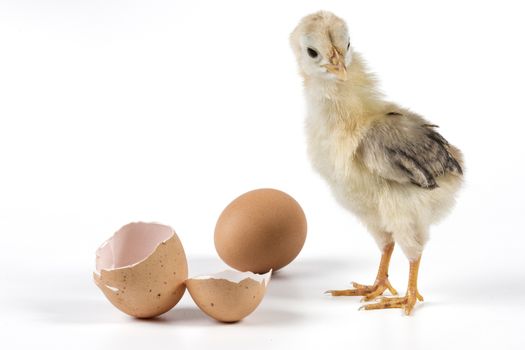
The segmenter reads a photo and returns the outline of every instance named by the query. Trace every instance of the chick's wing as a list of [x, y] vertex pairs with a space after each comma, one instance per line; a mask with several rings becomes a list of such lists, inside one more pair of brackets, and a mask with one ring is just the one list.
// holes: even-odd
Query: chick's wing
[[451, 146], [439, 133], [435, 131], [436, 125], [428, 124], [424, 119], [417, 115], [406, 111], [393, 111], [385, 113], [384, 117], [377, 119], [368, 131], [360, 145], [358, 152], [365, 166], [373, 172], [384, 178], [401, 183], [411, 183], [423, 188], [430, 189], [437, 187], [436, 178], [447, 173], [462, 174], [462, 169], [457, 159], [452, 155], [456, 152], [451, 152]]

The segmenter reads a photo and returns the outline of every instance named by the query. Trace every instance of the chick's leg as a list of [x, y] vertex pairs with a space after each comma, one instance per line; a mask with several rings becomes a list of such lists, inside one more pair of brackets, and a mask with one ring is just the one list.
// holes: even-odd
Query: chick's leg
[[406, 314], [409, 315], [413, 309], [415, 305], [417, 300], [423, 301], [423, 297], [419, 294], [417, 286], [417, 280], [420, 261], [421, 257], [420, 257], [415, 260], [410, 262], [410, 266], [409, 279], [407, 291], [405, 297], [381, 297], [378, 302], [374, 303], [367, 304], [362, 306], [361, 309], [369, 310], [393, 308], [399, 308], [403, 309]]
[[394, 248], [394, 242], [387, 244], [383, 250], [379, 267], [376, 279], [373, 285], [364, 285], [354, 282], [352, 284], [354, 288], [345, 290], [330, 290], [326, 292], [331, 294], [333, 296], [363, 296], [363, 300], [366, 301], [372, 300], [383, 294], [384, 291], [388, 289], [392, 295], [397, 295], [397, 291], [393, 288], [388, 279], [388, 271], [390, 259]]

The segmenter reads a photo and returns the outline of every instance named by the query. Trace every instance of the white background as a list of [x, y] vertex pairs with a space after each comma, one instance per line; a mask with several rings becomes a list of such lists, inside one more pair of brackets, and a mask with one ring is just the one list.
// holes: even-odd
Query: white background
[[[372, 1], [302, 2], [266, 1], [57, 1], [1, 0], [0, 13], [0, 348], [90, 349], [180, 349], [389, 348], [524, 348], [525, 267], [523, 214], [525, 139], [523, 12], [518, 1], [470, 2]], [[432, 237], [422, 258], [419, 287], [426, 299], [410, 317], [401, 316], [401, 310], [362, 312], [356, 298], [332, 298], [322, 294], [324, 290], [348, 287], [351, 280], [372, 283], [379, 257], [375, 244], [355, 218], [337, 206], [324, 182], [312, 171], [306, 156], [303, 123], [305, 111], [301, 83], [287, 37], [301, 17], [319, 9], [331, 10], [348, 21], [353, 47], [365, 56], [371, 69], [378, 74], [387, 97], [422, 114], [441, 127], [442, 134], [466, 153], [466, 184], [450, 217], [432, 229]], [[112, 307], [90, 280], [97, 246], [125, 223], [138, 220], [160, 222], [174, 226], [185, 246], [191, 275], [224, 269], [213, 247], [213, 231], [216, 219], [224, 207], [239, 194], [258, 187], [276, 187], [289, 193], [303, 205], [310, 226], [307, 241], [300, 256], [272, 280], [266, 297], [256, 312], [239, 324], [223, 325], [207, 318], [196, 307], [187, 293], [173, 310], [153, 321], [135, 321]], [[405, 291], [408, 265], [400, 250], [395, 251], [391, 267], [391, 281], [400, 292]]]

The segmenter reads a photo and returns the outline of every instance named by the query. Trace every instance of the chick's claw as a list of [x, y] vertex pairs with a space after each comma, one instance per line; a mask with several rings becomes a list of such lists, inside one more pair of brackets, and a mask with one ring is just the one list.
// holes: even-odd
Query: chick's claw
[[413, 295], [408, 295], [403, 297], [385, 297], [379, 298], [377, 302], [364, 305], [359, 308], [359, 310], [373, 310], [394, 308], [398, 308], [403, 309], [406, 315], [410, 315], [415, 305], [417, 300], [423, 300], [419, 299], [420, 295], [419, 296]]
[[362, 301], [368, 301], [373, 300], [384, 293], [387, 288], [392, 295], [397, 295], [397, 291], [393, 288], [387, 278], [383, 280], [377, 281], [372, 285], [363, 285], [352, 281], [353, 289], [341, 290], [330, 290], [326, 292], [331, 294], [333, 296], [363, 296]]

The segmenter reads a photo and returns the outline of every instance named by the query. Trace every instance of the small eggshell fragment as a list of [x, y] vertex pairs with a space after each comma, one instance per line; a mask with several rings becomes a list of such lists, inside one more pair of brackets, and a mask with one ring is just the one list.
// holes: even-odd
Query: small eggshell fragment
[[274, 272], [284, 267], [294, 260], [300, 252], [305, 242], [307, 231], [307, 223], [305, 215], [299, 203], [289, 195], [276, 189], [263, 188], [247, 192], [233, 200], [222, 212], [216, 224], [214, 238], [215, 247], [222, 260], [231, 267], [240, 271], [251, 271], [257, 273], [265, 273], [272, 269]]
[[96, 270], [93, 275], [96, 284], [112, 304], [125, 313], [138, 318], [149, 318], [157, 316], [169, 310], [178, 303], [185, 291], [185, 281], [188, 273], [187, 262], [183, 247], [176, 233], [171, 227], [154, 223], [137, 222], [125, 225], [118, 231], [97, 250]]
[[239, 272], [231, 270], [227, 270], [208, 276], [200, 276], [188, 279], [186, 285], [192, 298], [201, 310], [212, 318], [222, 322], [235, 322], [244, 318], [253, 312], [263, 299], [271, 275], [271, 271], [263, 275], [256, 274], [249, 272]]

